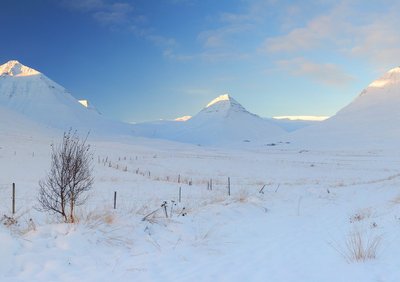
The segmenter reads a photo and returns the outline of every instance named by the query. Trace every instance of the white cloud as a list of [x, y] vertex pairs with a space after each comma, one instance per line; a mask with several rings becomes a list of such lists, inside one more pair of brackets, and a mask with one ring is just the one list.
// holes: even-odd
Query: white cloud
[[103, 24], [107, 25], [112, 24], [120, 24], [127, 23], [130, 21], [131, 17], [131, 12], [133, 11], [133, 7], [129, 4], [125, 3], [115, 3], [104, 7], [100, 11], [94, 12], [93, 17], [98, 21]]
[[[283, 56], [291, 58], [308, 55], [311, 57], [313, 52], [334, 54], [348, 60], [361, 60], [369, 63], [374, 67], [381, 70], [390, 68], [395, 61], [400, 55], [400, 32], [398, 28], [400, 25], [399, 11], [400, 5], [395, 1], [391, 1], [387, 0], [380, 3], [376, 1], [364, 2], [352, 1], [354, 2], [342, 1], [328, 11], [309, 20], [304, 26], [291, 28], [288, 32], [278, 36], [269, 37], [265, 40], [261, 49], [273, 57]], [[371, 7], [367, 5], [371, 3]]]
[[198, 40], [202, 43], [204, 48], [213, 48], [228, 47], [232, 39], [235, 35], [239, 35], [247, 31], [250, 31], [253, 27], [253, 25], [249, 23], [243, 23], [239, 24], [230, 24], [217, 29], [202, 31], [198, 36]]
[[317, 63], [307, 60], [303, 58], [295, 58], [288, 60], [282, 60], [277, 62], [278, 67], [283, 70], [293, 75], [300, 76], [305, 76], [310, 78], [320, 83], [327, 84], [332, 86], [339, 87], [345, 86], [354, 81], [354, 77], [348, 74], [344, 71], [337, 65], [329, 63]]
[[159, 34], [153, 29], [146, 26], [147, 22], [147, 18], [145, 15], [137, 13], [133, 4], [128, 1], [122, 2], [110, 0], [66, 0], [61, 3], [66, 7], [85, 13], [89, 14], [101, 25], [112, 28], [113, 30], [120, 29], [130, 32], [135, 35], [151, 42], [155, 45], [162, 48], [165, 52], [177, 45], [176, 40], [173, 38], [163, 36]]

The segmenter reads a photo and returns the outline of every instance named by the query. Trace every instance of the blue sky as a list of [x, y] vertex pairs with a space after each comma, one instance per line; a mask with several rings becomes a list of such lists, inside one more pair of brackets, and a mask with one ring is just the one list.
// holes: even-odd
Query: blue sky
[[107, 116], [126, 121], [140, 121], [173, 118], [184, 115], [194, 115], [207, 103], [220, 94], [229, 93], [250, 111], [265, 117], [281, 115], [332, 115], [355, 98], [371, 81], [390, 69], [400, 64], [400, 5], [395, 1], [333, 1], [327, 0], [305, 1], [253, 0], [150, 0], [127, 1], [99, 0], [2, 0], [0, 62], [15, 59], [42, 72], [66, 88], [77, 98], [87, 98]]

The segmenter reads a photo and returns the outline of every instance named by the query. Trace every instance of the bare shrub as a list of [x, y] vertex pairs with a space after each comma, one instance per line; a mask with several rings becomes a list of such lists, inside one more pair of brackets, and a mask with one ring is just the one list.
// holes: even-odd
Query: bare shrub
[[65, 222], [73, 223], [75, 221], [74, 214], [74, 208], [85, 203], [86, 199], [85, 192], [89, 191], [92, 187], [94, 179], [92, 175], [93, 168], [92, 166], [93, 154], [90, 149], [90, 145], [86, 144], [87, 138], [81, 140], [75, 131], [70, 131], [64, 133], [62, 142], [58, 145], [51, 144], [52, 151], [51, 156], [51, 167], [47, 177], [39, 182], [40, 189], [38, 199], [40, 206], [39, 210], [45, 211], [57, 214], [61, 216]]

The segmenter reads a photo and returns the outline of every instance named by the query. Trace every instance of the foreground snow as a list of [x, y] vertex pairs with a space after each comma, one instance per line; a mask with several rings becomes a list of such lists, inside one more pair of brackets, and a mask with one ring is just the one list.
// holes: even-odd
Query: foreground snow
[[[0, 226], [0, 281], [169, 281], [399, 281], [398, 256], [400, 249], [400, 192], [398, 188], [400, 179], [399, 151], [372, 150], [348, 151], [320, 151], [281, 146], [244, 150], [207, 149], [194, 146], [142, 139], [89, 140], [95, 149], [95, 167], [96, 185], [87, 204], [78, 211], [79, 224], [60, 224], [52, 217], [35, 210], [37, 181], [45, 175], [49, 161], [49, 144], [52, 138], [44, 136], [17, 136], [2, 136], [0, 154], [0, 213], [10, 215], [10, 198], [11, 182], [17, 182], [17, 213], [18, 225]], [[363, 262], [351, 262], [347, 254], [346, 239], [356, 229], [367, 239], [380, 238], [376, 258]], [[149, 213], [160, 208], [164, 200], [168, 202], [168, 219], [162, 209], [143, 220]], [[113, 192], [117, 190], [117, 209], [113, 210]], [[207, 180], [213, 178], [213, 191], [207, 190]], [[231, 180], [231, 196], [227, 195], [227, 177]], [[179, 187], [182, 187], [182, 202], [178, 203]], [[263, 193], [258, 193], [264, 184]]]

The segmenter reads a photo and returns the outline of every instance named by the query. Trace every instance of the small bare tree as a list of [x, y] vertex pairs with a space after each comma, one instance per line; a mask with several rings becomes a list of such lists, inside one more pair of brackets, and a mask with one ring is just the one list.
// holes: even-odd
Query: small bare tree
[[87, 198], [85, 193], [91, 189], [94, 181], [92, 174], [93, 170], [92, 162], [93, 158], [93, 154], [87, 142], [87, 137], [81, 140], [75, 131], [70, 130], [64, 133], [62, 143], [58, 145], [51, 144], [52, 151], [51, 156], [51, 167], [49, 172], [44, 180], [39, 181], [40, 189], [38, 199], [41, 210], [58, 214], [62, 217], [64, 221], [72, 223], [75, 221], [74, 214], [75, 206], [84, 204]]

